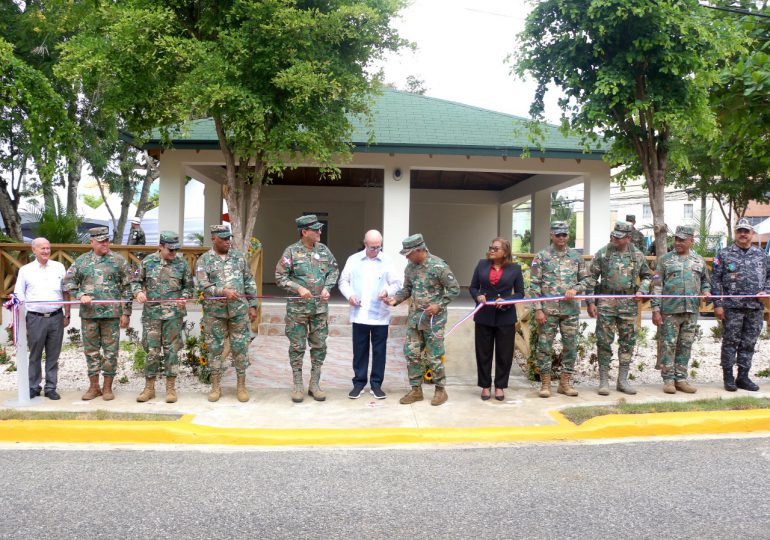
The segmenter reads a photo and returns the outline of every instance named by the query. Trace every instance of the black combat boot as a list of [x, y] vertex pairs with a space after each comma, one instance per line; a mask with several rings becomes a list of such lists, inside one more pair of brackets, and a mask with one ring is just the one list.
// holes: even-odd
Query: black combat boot
[[759, 387], [755, 383], [750, 380], [748, 376], [749, 370], [738, 367], [738, 376], [736, 380], [736, 387], [742, 389], [750, 391], [758, 391]]
[[737, 389], [733, 372], [733, 368], [723, 368], [723, 372], [724, 390], [731, 392], [735, 392]]

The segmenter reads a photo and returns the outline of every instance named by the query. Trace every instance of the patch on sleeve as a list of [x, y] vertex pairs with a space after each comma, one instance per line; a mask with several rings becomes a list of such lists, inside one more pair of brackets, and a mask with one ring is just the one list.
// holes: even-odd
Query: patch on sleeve
[[285, 255], [282, 259], [282, 264], [283, 262], [284, 266], [290, 266], [291, 264], [291, 260], [286, 256]]

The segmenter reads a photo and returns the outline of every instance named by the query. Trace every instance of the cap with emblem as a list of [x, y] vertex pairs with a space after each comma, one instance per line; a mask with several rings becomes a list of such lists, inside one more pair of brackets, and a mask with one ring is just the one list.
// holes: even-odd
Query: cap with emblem
[[741, 229], [748, 230], [752, 232], [754, 232], [754, 228], [751, 224], [748, 219], [744, 218], [741, 218], [737, 223], [735, 227], [736, 231]]
[[173, 250], [178, 250], [181, 246], [178, 234], [173, 231], [162, 231], [160, 234], [160, 244], [165, 245], [168, 249]]
[[422, 234], [415, 234], [408, 237], [402, 241], [402, 245], [403, 249], [400, 250], [400, 254], [405, 256], [410, 254], [413, 251], [419, 249], [427, 249], [426, 245], [423, 238]]
[[555, 234], [568, 234], [568, 227], [567, 223], [560, 221], [551, 223], [551, 233]]
[[88, 230], [91, 239], [101, 242], [102, 241], [109, 240], [109, 231], [108, 227], [102, 226], [94, 227]]
[[226, 239], [232, 236], [229, 226], [222, 224], [217, 225], [210, 225], [210, 231], [211, 235]]
[[141, 222], [140, 218], [136, 217], [132, 217], [129, 221], [133, 224], [140, 224]]
[[625, 221], [617, 221], [611, 235], [616, 238], [621, 239], [631, 234], [633, 229], [631, 224]]
[[636, 222], [635, 215], [629, 214], [625, 216], [627, 217], [626, 218], [625, 221], [632, 223], [634, 223]]
[[295, 219], [298, 229], [308, 229], [319, 230], [323, 228], [323, 223], [319, 222], [317, 216], [313, 214], [308, 214]]
[[681, 225], [676, 227], [675, 234], [675, 238], [686, 240], [686, 239], [694, 237], [694, 229], [690, 226]]

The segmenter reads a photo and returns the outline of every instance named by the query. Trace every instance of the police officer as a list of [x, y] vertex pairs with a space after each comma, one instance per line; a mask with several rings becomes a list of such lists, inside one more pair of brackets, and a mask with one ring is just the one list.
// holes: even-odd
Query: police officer
[[674, 251], [669, 252], [658, 259], [653, 280], [653, 295], [676, 295], [680, 298], [653, 298], [651, 302], [653, 323], [658, 326], [661, 338], [660, 361], [665, 393], [674, 394], [677, 390], [686, 393], [696, 393], [696, 388], [687, 382], [688, 368], [692, 345], [695, 339], [698, 326], [699, 295], [710, 297], [709, 273], [704, 258], [690, 250], [693, 243], [694, 231], [691, 226], [677, 226], [675, 233]]
[[635, 226], [636, 220], [634, 215], [630, 214], [626, 216], [626, 221], [631, 223], [632, 227], [631, 242], [640, 252], [645, 253], [646, 249], [646, 240], [644, 236]]
[[287, 299], [285, 322], [285, 334], [289, 339], [289, 357], [294, 383], [291, 398], [294, 403], [303, 402], [304, 392], [302, 373], [303, 359], [308, 341], [310, 345], [311, 367], [311, 377], [307, 393], [317, 401], [324, 401], [326, 396], [320, 387], [321, 370], [326, 354], [326, 340], [328, 333], [328, 303], [330, 292], [336, 283], [339, 275], [338, 264], [328, 247], [320, 242], [322, 226], [316, 215], [303, 215], [295, 220], [299, 233], [300, 239], [286, 248], [276, 266], [275, 275], [277, 285], [292, 294], [301, 297]]
[[203, 254], [197, 261], [195, 276], [197, 287], [203, 294], [203, 321], [205, 340], [210, 356], [209, 363], [211, 374], [211, 390], [207, 397], [210, 402], [217, 402], [221, 396], [222, 355], [225, 339], [229, 339], [237, 381], [236, 397], [241, 403], [250, 400], [245, 384], [246, 370], [249, 364], [248, 349], [250, 341], [250, 328], [249, 322], [257, 319], [256, 286], [254, 277], [243, 254], [231, 246], [231, 232], [227, 225], [210, 225], [212, 249]]
[[608, 376], [612, 355], [611, 345], [615, 337], [615, 328], [618, 332], [619, 360], [617, 390], [631, 395], [637, 393], [628, 382], [628, 377], [632, 355], [636, 342], [636, 320], [638, 312], [637, 303], [643, 300], [642, 295], [648, 292], [652, 276], [644, 255], [631, 244], [632, 224], [618, 220], [611, 234], [610, 243], [600, 249], [594, 256], [589, 267], [591, 278], [591, 285], [596, 294], [613, 295], [634, 295], [634, 298], [616, 298], [600, 299], [588, 302], [588, 312], [591, 317], [596, 317], [598, 303], [598, 315], [596, 331], [600, 378], [599, 395], [609, 395]]
[[[69, 268], [65, 276], [64, 285], [71, 297], [80, 301], [79, 315], [81, 320], [82, 339], [90, 385], [82, 397], [83, 400], [90, 400], [101, 395], [104, 400], [114, 400], [112, 385], [118, 366], [119, 338], [119, 329], [128, 327], [131, 310], [131, 301], [119, 302], [130, 298], [130, 268], [125, 259], [110, 250], [109, 231], [107, 227], [94, 227], [89, 230], [92, 251], [79, 256]], [[112, 303], [92, 304], [92, 300], [112, 300]], [[103, 389], [99, 385], [99, 375], [101, 371], [104, 376]]]
[[459, 285], [447, 263], [429, 252], [421, 234], [415, 234], [403, 240], [401, 252], [409, 261], [405, 271], [403, 288], [384, 301], [393, 307], [411, 297], [412, 301], [409, 307], [406, 341], [404, 347], [411, 389], [405, 396], [400, 399], [400, 404], [410, 404], [423, 399], [422, 384], [424, 372], [422, 357], [424, 353], [426, 366], [432, 370], [436, 390], [430, 404], [437, 407], [447, 401], [448, 397], [445, 388], [445, 371], [442, 359], [444, 355], [444, 330], [447, 320], [447, 307], [454, 297], [458, 296], [460, 291]]
[[[747, 219], [741, 218], [735, 228], [735, 241], [733, 245], [719, 251], [713, 262], [711, 285], [712, 295], [746, 295], [748, 298], [714, 298], [714, 315], [725, 324], [721, 350], [721, 363], [725, 390], [734, 392], [738, 388], [756, 392], [759, 388], [749, 377], [755, 345], [763, 325], [763, 304], [755, 295], [764, 295], [770, 288], [770, 263], [765, 252], [751, 244], [754, 230]], [[734, 377], [733, 367], [737, 356], [738, 376]]]
[[[155, 398], [155, 381], [162, 361], [166, 378], [166, 403], [173, 403], [177, 401], [175, 383], [178, 372], [178, 353], [182, 346], [182, 330], [186, 314], [185, 299], [191, 299], [193, 292], [193, 277], [185, 258], [177, 252], [181, 247], [178, 234], [172, 231], [161, 231], [158, 252], [151, 254], [144, 258], [132, 281], [132, 291], [135, 299], [144, 305], [142, 318], [143, 328], [143, 345], [147, 354], [144, 371], [146, 382], [144, 390], [137, 398], [137, 402], [145, 402]], [[176, 299], [176, 301], [157, 302], [165, 299]]]
[[539, 328], [536, 352], [536, 360], [541, 379], [540, 397], [547, 398], [551, 395], [550, 385], [553, 343], [558, 329], [561, 333], [562, 349], [562, 370], [557, 392], [570, 396], [577, 396], [578, 392], [572, 387], [570, 381], [577, 355], [577, 339], [580, 309], [579, 302], [573, 300], [574, 296], [590, 290], [590, 278], [583, 258], [577, 251], [568, 247], [568, 225], [564, 222], [556, 222], [551, 225], [551, 235], [552, 245], [535, 256], [531, 265], [530, 296], [534, 298], [563, 295], [566, 299], [559, 301], [536, 302], [531, 305]]

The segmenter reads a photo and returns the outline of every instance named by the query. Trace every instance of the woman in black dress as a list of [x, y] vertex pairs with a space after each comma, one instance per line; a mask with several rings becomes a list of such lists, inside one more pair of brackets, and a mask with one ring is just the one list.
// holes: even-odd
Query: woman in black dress
[[[493, 354], [495, 359], [495, 400], [504, 401], [504, 390], [507, 386], [513, 359], [515, 332], [515, 324], [517, 320], [515, 306], [485, 306], [474, 315], [475, 329], [475, 348], [478, 378], [478, 386], [482, 387], [481, 400], [490, 400], [492, 379], [491, 375]], [[474, 272], [469, 291], [477, 304], [489, 301], [499, 301], [514, 298], [523, 298], [524, 284], [520, 265], [512, 263], [510, 242], [502, 238], [495, 238], [489, 246], [486, 259], [480, 260]]]

